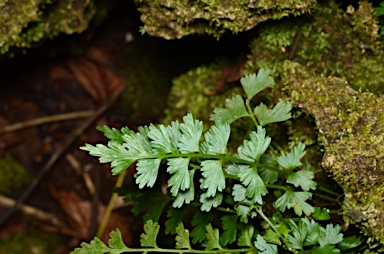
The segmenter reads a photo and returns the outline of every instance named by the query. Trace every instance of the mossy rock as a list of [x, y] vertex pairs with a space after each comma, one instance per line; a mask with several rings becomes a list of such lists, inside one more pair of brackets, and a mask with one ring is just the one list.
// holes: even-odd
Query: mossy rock
[[212, 114], [215, 107], [224, 107], [226, 98], [230, 97], [240, 90], [240, 88], [236, 89], [231, 89], [221, 94], [213, 95], [209, 94], [216, 89], [215, 85], [220, 76], [225, 65], [223, 61], [222, 63], [212, 64], [208, 66], [201, 66], [191, 70], [181, 75], [173, 80], [173, 86], [168, 99], [168, 106], [166, 110], [166, 115], [162, 122], [169, 125], [174, 120], [182, 120], [182, 117], [191, 112], [194, 118], [201, 120], [206, 123], [210, 123], [210, 114]]
[[[356, 224], [363, 232], [384, 244], [384, 204], [382, 200], [384, 193], [384, 163], [382, 156], [384, 149], [382, 145], [384, 117], [384, 98], [380, 96], [384, 91], [384, 67], [382, 63], [384, 56], [377, 18], [374, 13], [371, 3], [361, 1], [357, 10], [351, 7], [344, 11], [333, 1], [326, 1], [310, 15], [302, 16], [281, 22], [270, 22], [260, 27], [260, 36], [251, 43], [252, 53], [249, 57], [246, 73], [252, 73], [261, 68], [271, 68], [273, 74], [283, 90], [288, 91], [287, 96], [297, 106], [315, 118], [319, 136], [326, 154], [323, 160], [323, 166], [344, 190], [343, 215], [346, 222]], [[299, 38], [295, 55], [286, 56], [281, 49], [287, 49], [294, 44], [296, 38]]]
[[96, 12], [94, 0], [85, 1], [75, 0], [24, 0], [16, 1], [0, 0], [0, 55], [7, 52], [12, 48], [25, 49], [37, 44], [45, 39], [52, 38], [61, 33], [67, 34], [80, 33], [87, 29]]
[[323, 167], [332, 174], [333, 178], [343, 189], [345, 196], [343, 203], [343, 214], [345, 221], [358, 226], [367, 235], [372, 236], [384, 245], [384, 205], [383, 201], [384, 193], [384, 147], [383, 143], [384, 135], [384, 97], [365, 92], [359, 92], [353, 89], [346, 80], [335, 77], [319, 77], [306, 68], [297, 64], [289, 64], [284, 68], [286, 84], [291, 93], [291, 97], [295, 105], [303, 109], [315, 118], [321, 142], [325, 150], [325, 155], [323, 159]]
[[[373, 10], [372, 4], [365, 1], [361, 1], [357, 10], [350, 6], [347, 11], [342, 10], [334, 1], [326, 1], [315, 9], [312, 14], [288, 19], [283, 21], [268, 22], [260, 26], [259, 37], [253, 40], [251, 44], [252, 55], [250, 55], [246, 73], [252, 73], [261, 68], [270, 68], [275, 77], [282, 75], [283, 66], [286, 60], [294, 61], [310, 68], [314, 75], [334, 76], [346, 79], [354, 89], [379, 93], [383, 93], [384, 74], [384, 67], [383, 63], [384, 55], [382, 48], [383, 42], [379, 34], [378, 20]], [[283, 53], [281, 49], [287, 49], [294, 44], [296, 35], [298, 39], [298, 46], [291, 59]]]
[[166, 39], [172, 39], [181, 38], [187, 35], [194, 34], [209, 34], [218, 37], [226, 31], [230, 31], [237, 33], [251, 29], [261, 22], [271, 19], [279, 19], [283, 17], [300, 15], [309, 11], [316, 6], [316, 0], [304, 0], [296, 1], [276, 0], [254, 1], [249, 0], [239, 1], [233, 1], [229, 0], [223, 1], [216, 0], [212, 1], [168, 0], [135, 0], [141, 13], [141, 19], [144, 23], [143, 30], [150, 35], [162, 37]]
[[18, 162], [10, 158], [5, 158], [0, 160], [0, 193], [4, 195], [9, 195], [18, 190], [24, 187], [30, 183], [32, 179], [32, 177], [28, 171]]

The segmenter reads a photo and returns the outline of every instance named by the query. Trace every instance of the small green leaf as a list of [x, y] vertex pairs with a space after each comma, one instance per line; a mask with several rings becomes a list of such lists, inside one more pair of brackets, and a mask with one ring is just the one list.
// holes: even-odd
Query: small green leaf
[[158, 221], [161, 215], [164, 208], [170, 200], [170, 198], [162, 193], [160, 192], [156, 192], [151, 198], [150, 196], [150, 200], [146, 200], [147, 203], [149, 203], [147, 211], [149, 211], [143, 216], [143, 220], [146, 221], [151, 220], [155, 222]]
[[97, 126], [96, 129], [103, 132], [105, 137], [118, 143], [121, 144], [125, 141], [124, 140], [122, 137], [124, 133], [129, 133], [130, 130], [126, 127], [124, 127], [120, 130], [123, 130], [121, 131], [117, 129], [108, 127], [109, 126], [103, 125], [105, 126]]
[[300, 187], [299, 186], [305, 191], [309, 191], [310, 189], [315, 190], [317, 185], [317, 183], [311, 179], [315, 178], [314, 177], [314, 173], [312, 171], [306, 170], [300, 170], [298, 171], [293, 173], [289, 175], [286, 181], [287, 183], [291, 183], [292, 184], [296, 187]]
[[322, 209], [317, 207], [316, 209], [315, 207], [315, 210], [313, 214], [313, 218], [316, 220], [329, 220], [330, 218], [330, 216], [327, 209], [326, 208], [322, 208]]
[[287, 237], [290, 231], [287, 226], [283, 221], [279, 221], [281, 222], [278, 222], [275, 226], [276, 231], [285, 237]]
[[259, 174], [262, 180], [267, 184], [272, 184], [276, 182], [277, 182], [278, 178], [278, 172], [276, 171], [265, 168], [259, 168]]
[[191, 232], [190, 236], [191, 234], [193, 244], [200, 243], [204, 241], [205, 240], [206, 228], [209, 222], [209, 215], [208, 213], [198, 212], [200, 211], [196, 212], [191, 223], [194, 228]]
[[72, 250], [71, 254], [86, 254], [90, 253], [99, 254], [109, 253], [111, 250], [111, 248], [110, 248], [103, 243], [99, 238], [95, 237], [89, 244], [84, 242], [82, 243], [81, 244], [81, 248], [76, 248], [73, 252]]
[[115, 141], [110, 141], [107, 146], [100, 144], [94, 146], [87, 144], [79, 148], [83, 150], [88, 151], [90, 155], [99, 157], [99, 163], [107, 163], [112, 162], [111, 166], [112, 168], [112, 173], [115, 175], [119, 174], [122, 172], [135, 162], [139, 157], [133, 154], [125, 148], [119, 143]]
[[230, 163], [232, 164], [225, 164], [224, 170], [227, 177], [235, 179], [238, 179], [238, 174], [240, 171], [242, 167], [247, 166], [245, 165], [236, 164]]
[[201, 149], [204, 153], [216, 155], [217, 154], [226, 154], [227, 152], [227, 144], [229, 139], [230, 133], [230, 125], [226, 123], [222, 123], [221, 121], [217, 121], [209, 130], [209, 131], [205, 133], [204, 138], [205, 136], [205, 142], [201, 144]]
[[165, 222], [165, 234], [175, 234], [176, 232], [176, 228], [182, 220], [183, 217], [185, 212], [185, 207], [181, 209], [172, 208], [172, 206], [167, 212], [167, 219]]
[[236, 212], [239, 217], [240, 217], [240, 221], [243, 223], [248, 223], [248, 216], [251, 210], [249, 206], [245, 205], [241, 205], [243, 204], [236, 206]]
[[337, 244], [343, 240], [343, 234], [339, 232], [341, 231], [341, 225], [337, 225], [333, 226], [332, 224], [329, 224], [325, 227], [327, 228], [320, 227], [320, 233], [318, 241], [320, 246], [324, 246], [330, 244]]
[[257, 75], [255, 74], [248, 75], [242, 78], [240, 81], [247, 96], [247, 99], [250, 100], [258, 93], [268, 87], [270, 87], [273, 85], [274, 81], [272, 77], [270, 77], [271, 70], [269, 69], [263, 70], [265, 69], [260, 69]]
[[200, 195], [200, 203], [202, 203], [201, 208], [200, 206], [201, 211], [209, 212], [212, 208], [213, 207], [215, 208], [219, 206], [222, 202], [223, 197], [222, 193], [218, 193], [213, 197], [209, 197], [208, 198], [207, 193], [204, 193]]
[[250, 140], [246, 140], [242, 143], [244, 144], [238, 148], [238, 157], [245, 160], [252, 162], [256, 161], [257, 162], [258, 162], [261, 156], [265, 152], [269, 145], [271, 141], [271, 137], [266, 137], [266, 130], [260, 126], [258, 126], [257, 131], [258, 132], [252, 131], [250, 135]]
[[215, 196], [217, 191], [222, 191], [225, 187], [225, 179], [222, 167], [222, 165], [221, 161], [215, 160], [206, 160], [201, 163], [202, 168], [201, 169], [203, 178], [199, 181], [201, 181], [201, 188], [206, 189], [207, 189], [206, 196], [207, 197], [209, 198]]
[[127, 248], [127, 247], [124, 243], [122, 239], [121, 232], [119, 229], [115, 229], [115, 230], [110, 232], [110, 238], [108, 242], [109, 246], [114, 249], [119, 250], [123, 250]]
[[[234, 201], [242, 202], [246, 200], [246, 189], [243, 185], [238, 184], [234, 184], [233, 189], [232, 195], [234, 199]], [[252, 203], [251, 200], [247, 200], [250, 203]], [[248, 166], [243, 165], [246, 167]]]
[[125, 142], [123, 144], [124, 147], [128, 148], [129, 152], [133, 154], [131, 155], [137, 156], [140, 158], [145, 158], [152, 155], [152, 149], [150, 141], [148, 138], [148, 134], [149, 130], [148, 127], [139, 127], [137, 132], [130, 131], [128, 134], [123, 135], [123, 138]]
[[290, 153], [285, 155], [283, 152], [283, 155], [277, 158], [277, 160], [278, 164], [286, 169], [291, 170], [295, 169], [297, 167], [301, 166], [302, 164], [300, 161], [300, 159], [305, 155], [304, 148], [305, 150], [305, 146], [303, 143], [299, 142], [298, 145], [297, 145], [292, 148]]
[[[135, 186], [129, 185], [131, 186], [124, 186], [124, 190], [123, 188], [121, 195], [119, 192], [119, 196], [124, 196], [124, 201], [125, 203], [132, 202], [133, 204], [131, 210], [131, 212], [135, 215], [137, 215], [141, 213], [148, 205], [148, 204], [152, 198], [159, 194], [158, 190], [156, 189], [150, 189], [138, 190]], [[161, 192], [159, 193], [163, 195]]]
[[337, 246], [340, 250], [345, 251], [356, 247], [360, 245], [361, 243], [360, 239], [355, 237], [356, 236], [350, 236], [352, 237], [347, 237], [342, 240], [342, 241], [337, 244]]
[[236, 215], [226, 215], [221, 218], [222, 224], [222, 229], [225, 231], [221, 234], [220, 239], [220, 244], [223, 246], [227, 246], [225, 245], [230, 244], [236, 241], [237, 235], [237, 230], [238, 216]]
[[335, 246], [331, 244], [329, 245], [321, 246], [317, 247], [309, 252], [312, 254], [336, 254], [340, 253], [340, 250], [336, 248], [335, 247]]
[[194, 200], [195, 192], [194, 184], [193, 180], [195, 171], [193, 170], [189, 170], [190, 186], [187, 190], [179, 192], [172, 205], [172, 207], [176, 208], [180, 208], [183, 204], [188, 204], [192, 201]]
[[252, 240], [252, 239], [254, 232], [254, 227], [250, 225], [248, 225], [242, 230], [240, 236], [238, 240], [238, 246], [246, 246], [253, 247]]
[[160, 164], [161, 163], [161, 159], [142, 159], [138, 161], [137, 166], [137, 173], [135, 174], [136, 180], [136, 184], [138, 184], [140, 189], [144, 188], [145, 186], [152, 187], [156, 181]]
[[316, 245], [318, 242], [318, 238], [320, 233], [319, 228], [321, 227], [317, 223], [306, 218], [302, 218], [297, 225], [293, 220], [289, 220], [289, 223], [291, 230], [290, 234], [288, 236], [288, 240], [290, 247], [295, 249], [302, 250], [304, 245], [305, 246], [309, 246]]
[[278, 254], [278, 252], [277, 245], [270, 244], [266, 242], [264, 238], [262, 236], [258, 235], [256, 240], [254, 244], [257, 249], [260, 250], [259, 254]]
[[380, 5], [380, 7], [375, 7], [374, 9], [375, 14], [376, 12], [376, 16], [380, 16], [384, 15], [384, 2], [381, 2]]
[[215, 121], [221, 121], [224, 123], [230, 124], [237, 120], [238, 119], [249, 115], [249, 114], [246, 109], [243, 98], [239, 95], [236, 95], [230, 99], [226, 99], [226, 108], [215, 108], [214, 110], [214, 114], [211, 115], [210, 120]]
[[252, 203], [257, 203], [261, 205], [262, 203], [262, 196], [267, 195], [268, 191], [263, 181], [258, 174], [257, 169], [256, 167], [251, 167], [247, 166], [249, 167], [244, 167], [239, 173], [239, 179], [246, 188], [246, 193], [245, 193], [247, 198], [252, 199]]
[[182, 222], [181, 221], [176, 229], [176, 231], [177, 235], [175, 239], [176, 241], [176, 249], [191, 249], [189, 238], [189, 232], [188, 230], [184, 228], [184, 226]]
[[188, 167], [189, 165], [189, 158], [170, 158], [167, 163], [168, 165], [167, 172], [173, 175], [172, 176], [168, 181], [168, 185], [172, 188], [171, 189], [170, 191], [173, 197], [177, 196], [180, 190], [184, 191], [185, 190], [189, 188], [190, 188], [191, 184], [190, 180]]
[[206, 227], [206, 237], [207, 241], [205, 250], [223, 249], [222, 248], [219, 242], [219, 230], [217, 229], [213, 229], [211, 224], [209, 223]]
[[151, 247], [158, 248], [157, 243], [156, 245], [156, 240], [160, 227], [158, 223], [156, 222], [154, 223], [150, 220], [146, 222], [144, 226], [144, 234], [143, 232], [140, 236], [140, 242], [142, 247]]
[[171, 140], [171, 131], [170, 127], [165, 127], [164, 125], [160, 125], [157, 127], [152, 124], [149, 127], [148, 137], [151, 139], [151, 144], [153, 148], [154, 151], [159, 154], [175, 153], [178, 152], [177, 145], [177, 144], [179, 140]]
[[266, 233], [263, 237], [267, 243], [268, 242], [274, 244], [281, 245], [280, 236], [279, 234], [275, 233], [272, 229], [268, 229], [267, 231], [266, 229]]
[[308, 218], [304, 218], [298, 223], [305, 223], [307, 226], [307, 235], [303, 244], [305, 246], [310, 246], [315, 245], [318, 243], [318, 239], [320, 234], [320, 225], [314, 221], [312, 219], [310, 222]]
[[274, 204], [277, 209], [281, 212], [285, 212], [286, 208], [291, 209], [289, 208], [294, 208], [295, 213], [299, 216], [301, 216], [303, 212], [308, 216], [312, 213], [314, 212], [314, 208], [312, 206], [305, 202], [305, 201], [311, 197], [312, 197], [312, 193], [306, 192], [294, 192], [290, 190], [287, 190], [283, 196], [276, 200]]
[[184, 123], [180, 124], [180, 129], [182, 134], [179, 141], [178, 145], [179, 151], [183, 154], [193, 153], [199, 151], [199, 143], [203, 128], [203, 124], [201, 121], [193, 119], [193, 118], [192, 114], [187, 114], [189, 115], [183, 117]]
[[285, 121], [291, 118], [291, 114], [290, 112], [292, 108], [291, 104], [281, 101], [277, 103], [273, 109], [268, 109], [267, 106], [262, 103], [254, 109], [254, 113], [258, 121], [261, 126], [264, 126], [270, 123], [280, 122]]

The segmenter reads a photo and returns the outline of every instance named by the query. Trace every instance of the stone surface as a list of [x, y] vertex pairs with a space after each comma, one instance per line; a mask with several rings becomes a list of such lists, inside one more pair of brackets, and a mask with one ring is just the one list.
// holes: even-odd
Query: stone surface
[[206, 0], [202, 1], [180, 0], [136, 0], [139, 11], [142, 13], [141, 18], [144, 24], [142, 31], [148, 33], [149, 35], [162, 37], [166, 39], [172, 39], [181, 38], [187, 35], [194, 34], [210, 34], [218, 37], [226, 31], [230, 31], [237, 33], [251, 29], [261, 22], [271, 19], [279, 19], [289, 16], [294, 16], [309, 12], [311, 8], [316, 6], [316, 0], [295, 0], [291, 1], [281, 0], [274, 0], [256, 1], [252, 0], [234, 1], [227, 0], [223, 1], [218, 0], [210, 1]]

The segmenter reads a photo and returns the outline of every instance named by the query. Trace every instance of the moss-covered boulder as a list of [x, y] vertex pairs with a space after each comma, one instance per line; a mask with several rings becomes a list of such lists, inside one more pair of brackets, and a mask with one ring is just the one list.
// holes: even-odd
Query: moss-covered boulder
[[95, 9], [94, 0], [89, 0], [85, 1], [79, 0], [24, 0], [16, 1], [0, 0], [0, 55], [6, 53], [13, 47], [23, 49], [28, 48], [48, 38], [52, 38], [61, 33], [67, 34], [80, 33], [87, 29], [96, 12]]
[[380, 96], [384, 91], [384, 69], [383, 62], [384, 56], [377, 18], [374, 13], [372, 5], [366, 1], [359, 1], [359, 8], [348, 7], [345, 12], [333, 1], [326, 1], [310, 15], [290, 19], [285, 22], [270, 22], [260, 27], [260, 36], [251, 43], [252, 53], [247, 64], [247, 73], [255, 72], [260, 68], [273, 68], [272, 73], [283, 88], [289, 91], [288, 95], [296, 105], [314, 117], [319, 131], [319, 136], [326, 154], [323, 160], [323, 166], [333, 177], [344, 190], [343, 213], [345, 221], [358, 225], [364, 233], [384, 243], [384, 170], [383, 151], [384, 98]]
[[285, 69], [287, 82], [291, 91], [291, 98], [296, 105], [312, 115], [315, 119], [321, 141], [324, 146], [325, 154], [323, 161], [323, 165], [344, 190], [345, 197], [343, 203], [343, 214], [346, 221], [353, 224], [357, 223], [365, 234], [372, 236], [384, 244], [384, 141], [384, 97], [365, 92], [358, 92], [351, 88], [345, 79], [333, 77], [320, 77], [302, 66], [289, 64]]
[[277, 0], [255, 1], [250, 0], [236, 1], [227, 0], [223, 1], [218, 0], [210, 1], [206, 0], [202, 1], [178, 0], [135, 0], [141, 13], [141, 19], [144, 23], [143, 30], [150, 35], [162, 37], [166, 39], [171, 39], [180, 38], [192, 34], [210, 34], [218, 37], [228, 30], [236, 33], [248, 30], [254, 27], [261, 22], [271, 19], [278, 19], [292, 15], [299, 15], [310, 11], [310, 9], [316, 6], [316, 0], [303, 0], [295, 1]]
[[371, 3], [362, 0], [356, 10], [351, 6], [345, 11], [338, 6], [334, 1], [328, 1], [316, 7], [312, 14], [289, 19], [282, 22], [270, 22], [261, 25], [258, 38], [254, 39], [251, 44], [252, 53], [247, 66], [248, 72], [254, 72], [261, 68], [270, 68], [275, 76], [279, 76], [283, 69], [283, 65], [286, 60], [294, 61], [310, 68], [315, 75], [335, 76], [346, 79], [353, 88], [378, 93], [383, 93], [384, 73], [382, 41], [379, 35], [379, 25]]

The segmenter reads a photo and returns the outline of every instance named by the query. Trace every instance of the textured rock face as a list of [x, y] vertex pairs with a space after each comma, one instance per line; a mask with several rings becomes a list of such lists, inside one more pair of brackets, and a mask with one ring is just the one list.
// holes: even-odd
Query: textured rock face
[[60, 33], [70, 34], [75, 33], [80, 33], [87, 29], [89, 23], [94, 16], [95, 10], [93, 0], [20, 0], [16, 1], [0, 0], [0, 55], [6, 53], [13, 47], [22, 49], [30, 47], [34, 44], [48, 38], [52, 38]]
[[312, 8], [316, 6], [316, 0], [304, 0], [296, 1], [276, 0], [256, 1], [252, 0], [234, 1], [228, 0], [222, 1], [218, 0], [210, 1], [206, 0], [202, 1], [180, 0], [136, 0], [139, 11], [142, 13], [141, 18], [144, 23], [143, 30], [150, 35], [162, 37], [166, 39], [171, 39], [180, 38], [190, 34], [211, 34], [218, 37], [227, 30], [237, 33], [243, 31], [249, 30], [261, 22], [270, 19], [279, 19], [291, 15], [299, 15], [307, 12]]
[[320, 136], [326, 152], [323, 161], [323, 165], [333, 176], [343, 189], [345, 193], [345, 197], [343, 205], [344, 217], [347, 222], [358, 224], [365, 234], [371, 235], [384, 244], [384, 98], [370, 93], [357, 92], [350, 87], [344, 79], [330, 77], [317, 77], [306, 72], [298, 65], [293, 69], [286, 71], [292, 75], [289, 82], [293, 101], [300, 107], [315, 117]]

